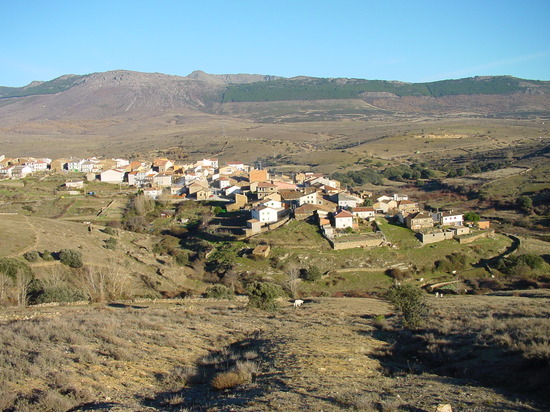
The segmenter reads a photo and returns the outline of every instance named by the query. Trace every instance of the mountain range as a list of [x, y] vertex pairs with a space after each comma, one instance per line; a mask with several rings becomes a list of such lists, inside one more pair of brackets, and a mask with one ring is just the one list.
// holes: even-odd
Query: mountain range
[[0, 87], [0, 144], [8, 146], [25, 139], [28, 147], [32, 147], [34, 135], [51, 136], [64, 135], [67, 140], [81, 138], [83, 134], [108, 138], [136, 133], [142, 137], [166, 124], [211, 123], [213, 119], [225, 122], [233, 121], [266, 124], [349, 120], [356, 121], [413, 116], [446, 116], [512, 118], [547, 118], [550, 114], [550, 82], [520, 79], [508, 76], [479, 77], [423, 83], [339, 78], [318, 78], [301, 76], [293, 78], [250, 74], [235, 74], [217, 75], [196, 71], [185, 77], [162, 74], [119, 70], [85, 75], [65, 75], [49, 81], [32, 83], [23, 87]]
[[[146, 73], [119, 70], [85, 75], [65, 75], [46, 82], [33, 82], [23, 87], [0, 87], [0, 118], [4, 120], [7, 113], [18, 112], [21, 117], [45, 118], [70, 116], [97, 117], [119, 115], [124, 113], [182, 108], [196, 110], [208, 113], [219, 111], [219, 106], [228, 103], [279, 101], [347, 100], [352, 99], [363, 100], [385, 111], [396, 112], [404, 111], [461, 112], [470, 108], [478, 114], [481, 107], [485, 114], [497, 115], [510, 113], [521, 114], [544, 114], [549, 111], [550, 82], [520, 79], [508, 76], [487, 76], [423, 83], [357, 79], [300, 77], [287, 78], [265, 75], [235, 74], [217, 75], [196, 71], [185, 77], [153, 73]], [[36, 106], [48, 109], [38, 111]], [[34, 112], [25, 117], [25, 111]]]

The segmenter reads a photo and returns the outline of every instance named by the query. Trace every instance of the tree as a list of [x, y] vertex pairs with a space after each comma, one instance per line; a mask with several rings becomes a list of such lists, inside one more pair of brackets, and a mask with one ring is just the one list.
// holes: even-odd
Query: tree
[[480, 217], [477, 213], [473, 212], [468, 212], [464, 214], [465, 221], [466, 220], [472, 222], [478, 222], [480, 219]]
[[283, 294], [280, 286], [276, 284], [256, 281], [248, 285], [246, 289], [249, 297], [249, 301], [248, 306], [252, 308], [256, 308], [268, 311], [277, 311], [277, 305], [275, 300]]
[[526, 213], [530, 212], [533, 206], [533, 203], [531, 198], [527, 196], [524, 195], [519, 197], [516, 200], [516, 206], [522, 211]]
[[318, 280], [322, 277], [322, 273], [320, 269], [316, 266], [312, 265], [308, 269], [304, 271], [304, 275], [303, 276], [306, 281], [314, 282]]
[[407, 328], [416, 329], [421, 326], [428, 312], [428, 308], [425, 302], [422, 290], [410, 284], [400, 285], [392, 286], [386, 294], [385, 297], [400, 313], [403, 319], [403, 325]]

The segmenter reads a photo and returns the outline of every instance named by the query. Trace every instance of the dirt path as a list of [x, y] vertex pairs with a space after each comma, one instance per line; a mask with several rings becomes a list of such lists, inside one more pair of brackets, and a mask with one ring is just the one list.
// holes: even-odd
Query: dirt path
[[[357, 313], [357, 299], [342, 299], [339, 300], [324, 301], [322, 305], [316, 301], [309, 302], [297, 309], [292, 308], [286, 311], [287, 316], [276, 323], [264, 335], [273, 345], [269, 347], [267, 355], [276, 359], [274, 378], [283, 380], [284, 386], [268, 395], [266, 400], [274, 410], [284, 410], [288, 408], [296, 410], [305, 409], [314, 402], [323, 410], [341, 410], [342, 405], [337, 398], [339, 393], [359, 388], [368, 379], [381, 376], [379, 362], [369, 356], [371, 351], [382, 346], [382, 342], [366, 336], [362, 333], [371, 329], [367, 321]], [[386, 313], [390, 310], [385, 303], [373, 301], [368, 302], [373, 315]]]

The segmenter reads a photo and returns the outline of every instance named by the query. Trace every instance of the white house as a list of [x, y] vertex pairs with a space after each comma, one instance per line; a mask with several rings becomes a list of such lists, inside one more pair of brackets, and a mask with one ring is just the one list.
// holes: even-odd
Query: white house
[[434, 214], [434, 220], [438, 222], [443, 226], [463, 226], [463, 214], [456, 213], [452, 212], [441, 212]]
[[144, 197], [145, 196], [151, 199], [155, 200], [159, 197], [160, 197], [162, 193], [162, 189], [160, 188], [147, 188], [143, 190]]
[[[35, 172], [48, 170], [48, 167], [49, 163], [44, 160], [36, 160], [36, 161], [28, 163], [27, 162], [27, 166], [30, 166], [33, 170]], [[50, 162], [51, 164], [51, 159]]]
[[353, 208], [357, 207], [357, 204], [364, 202], [359, 198], [355, 196], [345, 193], [338, 193], [337, 197], [337, 201], [338, 207], [349, 207]]
[[234, 185], [235, 186], [231, 186], [225, 189], [225, 195], [226, 197], [232, 194], [241, 194], [242, 192], [242, 190], [240, 186]]
[[261, 205], [265, 206], [278, 210], [283, 209], [282, 202], [280, 201], [269, 199], [269, 200], [262, 202]]
[[29, 166], [23, 165], [18, 165], [13, 168], [11, 174], [11, 178], [14, 179], [24, 178], [28, 175], [33, 173], [33, 169]]
[[157, 173], [153, 178], [153, 185], [160, 187], [170, 187], [172, 183], [172, 174], [170, 173]]
[[352, 209], [352, 214], [357, 217], [363, 219], [367, 219], [375, 217], [375, 212], [373, 207], [356, 207]]
[[230, 180], [226, 177], [220, 177], [218, 180], [218, 188], [222, 190], [230, 187], [231, 185], [231, 184]]
[[126, 172], [122, 170], [116, 169], [111, 169], [105, 171], [100, 174], [100, 179], [102, 182], [111, 183], [122, 183]]
[[348, 227], [353, 227], [353, 214], [345, 210], [342, 210], [334, 216], [335, 225], [334, 225], [336, 229], [344, 229]]
[[67, 163], [67, 167], [68, 171], [77, 172], [81, 172], [81, 167], [85, 160], [81, 159], [70, 159]]
[[8, 167], [0, 168], [0, 178], [11, 178], [13, 169], [16, 166], [6, 166]]
[[340, 183], [339, 181], [327, 178], [327, 177], [322, 176], [320, 177], [316, 177], [306, 180], [305, 184], [309, 186], [312, 186], [318, 184], [322, 185], [326, 185], [335, 188], [340, 188]]
[[251, 218], [257, 220], [262, 223], [268, 223], [277, 222], [278, 218], [278, 213], [276, 209], [266, 206], [261, 206], [251, 210]]
[[125, 159], [117, 158], [118, 159], [113, 159], [116, 163], [116, 168], [123, 168], [129, 165], [131, 165], [130, 164], [129, 160]]

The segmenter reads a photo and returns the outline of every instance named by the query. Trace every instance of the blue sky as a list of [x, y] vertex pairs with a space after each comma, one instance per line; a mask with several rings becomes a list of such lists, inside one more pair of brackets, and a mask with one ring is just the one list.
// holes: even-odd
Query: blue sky
[[252, 73], [285, 76], [349, 77], [417, 82], [486, 75], [510, 75], [529, 79], [550, 80], [550, 0], [403, 1], [391, 0], [334, 1], [238, 0], [213, 1], [161, 0], [154, 1], [98, 0], [23, 0], [19, 1], [3, 0], [0, 4], [0, 13], [3, 22], [0, 37], [0, 86], [23, 86], [34, 80], [49, 80], [64, 74], [83, 74], [120, 69], [181, 75], [197, 70], [218, 74], [231, 73]]

